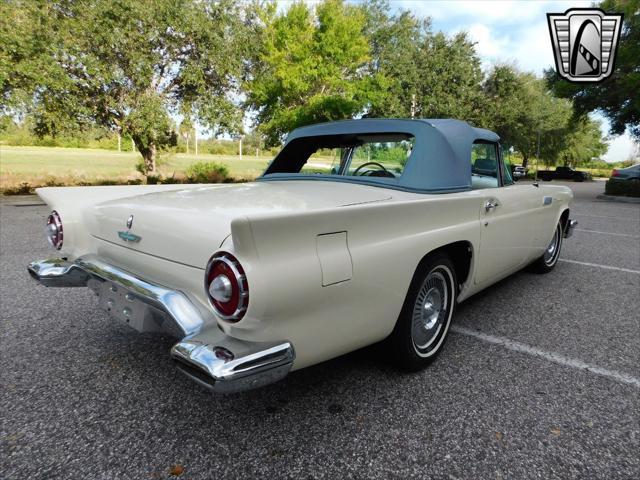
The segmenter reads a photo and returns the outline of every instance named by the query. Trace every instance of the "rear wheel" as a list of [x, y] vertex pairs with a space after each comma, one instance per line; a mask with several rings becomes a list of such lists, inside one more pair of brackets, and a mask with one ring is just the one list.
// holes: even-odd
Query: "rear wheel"
[[531, 265], [531, 270], [536, 273], [548, 273], [554, 268], [557, 263], [560, 253], [563, 237], [563, 228], [562, 221], [559, 221], [556, 227], [553, 238], [545, 250], [542, 256], [535, 260]]
[[454, 266], [447, 256], [443, 254], [437, 254], [427, 259], [417, 270], [413, 278], [398, 320], [389, 340], [392, 351], [395, 359], [400, 366], [411, 371], [417, 371], [429, 365], [441, 351], [446, 339], [453, 314], [457, 296], [457, 283]]

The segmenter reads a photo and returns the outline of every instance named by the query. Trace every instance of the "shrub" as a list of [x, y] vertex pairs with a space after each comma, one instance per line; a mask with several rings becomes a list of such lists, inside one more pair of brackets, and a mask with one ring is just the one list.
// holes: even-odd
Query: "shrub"
[[605, 187], [605, 194], [610, 195], [614, 195], [634, 197], [640, 197], [640, 181], [634, 180], [628, 180], [611, 178], [606, 182]]
[[28, 182], [23, 182], [19, 184], [20, 185], [3, 188], [0, 191], [4, 195], [24, 195], [31, 194], [34, 189]]
[[186, 174], [187, 181], [190, 183], [221, 183], [227, 180], [229, 173], [228, 168], [224, 165], [214, 162], [197, 162], [188, 167]]
[[160, 184], [161, 182], [162, 176], [159, 174], [147, 174], [146, 177], [146, 183], [150, 185]]
[[160, 181], [161, 184], [178, 184], [185, 183], [185, 179], [184, 179], [180, 177], [176, 177], [175, 172], [174, 173], [171, 177], [163, 177]]

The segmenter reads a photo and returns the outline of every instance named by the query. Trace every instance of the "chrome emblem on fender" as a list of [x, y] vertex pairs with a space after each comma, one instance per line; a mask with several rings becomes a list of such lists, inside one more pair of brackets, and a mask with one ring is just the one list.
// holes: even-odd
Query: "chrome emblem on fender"
[[123, 240], [129, 242], [133, 242], [135, 243], [140, 241], [141, 237], [132, 233], [128, 231], [118, 231], [118, 236]]
[[[131, 242], [136, 243], [140, 241], [141, 237], [132, 233], [128, 230], [126, 231], [118, 231], [118, 236], [123, 240], [127, 242]], [[131, 229], [133, 224], [133, 219], [134, 219], [133, 215], [130, 215], [127, 220], [126, 225], [128, 229]]]
[[554, 52], [557, 73], [562, 77], [572, 82], [600, 82], [612, 74], [617, 46], [623, 18], [623, 14], [607, 14], [600, 9], [580, 8], [573, 8], [568, 10], [563, 14], [547, 14], [548, 24]]

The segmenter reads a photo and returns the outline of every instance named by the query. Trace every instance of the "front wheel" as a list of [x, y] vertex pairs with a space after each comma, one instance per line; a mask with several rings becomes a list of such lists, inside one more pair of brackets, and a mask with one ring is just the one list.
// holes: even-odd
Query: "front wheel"
[[552, 239], [542, 255], [531, 264], [531, 270], [536, 273], [548, 273], [554, 268], [557, 263], [560, 253], [563, 237], [563, 228], [562, 221], [559, 221], [557, 225]]
[[412, 371], [420, 370], [430, 364], [441, 351], [446, 339], [456, 303], [457, 293], [457, 283], [454, 265], [445, 254], [437, 254], [423, 262], [415, 273], [410, 286], [398, 320], [389, 340], [393, 355], [398, 364], [405, 369]]

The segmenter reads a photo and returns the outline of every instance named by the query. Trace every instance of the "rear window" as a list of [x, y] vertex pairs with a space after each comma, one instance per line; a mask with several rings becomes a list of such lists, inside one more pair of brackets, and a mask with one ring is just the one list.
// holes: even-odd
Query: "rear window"
[[414, 146], [414, 136], [403, 133], [386, 133], [382, 134], [358, 134], [320, 136], [299, 138], [288, 143], [268, 168], [265, 174], [282, 173], [310, 175], [328, 175], [358, 177], [399, 178], [403, 172]]

